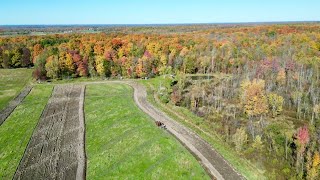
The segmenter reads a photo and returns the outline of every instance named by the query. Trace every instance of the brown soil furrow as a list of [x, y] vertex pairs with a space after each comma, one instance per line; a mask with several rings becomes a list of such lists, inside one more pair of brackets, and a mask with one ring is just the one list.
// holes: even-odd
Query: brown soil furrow
[[28, 144], [27, 148], [15, 174], [13, 179], [85, 179], [84, 129], [83, 103], [85, 86], [81, 85], [57, 85], [54, 89], [51, 97], [48, 103]]
[[[74, 151], [74, 147], [70, 146], [68, 147], [62, 148], [61, 151], [57, 152], [54, 152], [49, 155], [44, 156], [46, 157], [41, 156], [46, 154], [45, 153], [35, 154], [40, 160], [36, 161], [38, 162], [33, 164], [29, 166], [25, 165], [27, 164], [21, 165], [24, 166], [24, 171], [36, 171], [33, 169], [41, 168], [39, 167], [49, 165], [48, 161], [53, 162], [56, 157], [61, 153], [67, 152]], [[52, 147], [48, 147], [50, 148], [52, 148], [48, 150], [53, 150]], [[53, 165], [56, 163], [50, 163]], [[38, 150], [33, 150], [33, 152], [36, 151]], [[75, 163], [78, 163], [76, 160]], [[51, 172], [54, 173], [54, 171]], [[42, 150], [45, 151], [47, 150]], [[67, 163], [66, 166], [68, 165]]]
[[0, 111], [0, 126], [1, 126], [14, 110], [23, 100], [30, 92], [32, 90], [32, 86], [26, 86], [23, 91], [11, 101], [10, 102], [7, 107]]
[[[49, 144], [57, 141], [57, 137], [49, 138], [50, 139], [45, 139], [45, 137], [42, 137], [43, 140], [39, 142], [36, 142], [39, 144], [35, 144], [35, 142], [31, 140], [29, 144], [28, 150], [31, 151], [33, 151], [31, 150], [39, 147], [48, 146]], [[63, 136], [64, 136], [70, 133], [75, 132], [78, 134], [78, 132], [83, 128], [77, 127], [76, 128], [70, 129], [63, 134]], [[70, 142], [71, 145], [75, 143], [79, 143], [76, 141], [72, 141], [74, 142]], [[38, 134], [32, 136], [36, 137]], [[36, 139], [37, 139], [37, 138], [33, 138]], [[63, 149], [62, 150], [63, 152]]]

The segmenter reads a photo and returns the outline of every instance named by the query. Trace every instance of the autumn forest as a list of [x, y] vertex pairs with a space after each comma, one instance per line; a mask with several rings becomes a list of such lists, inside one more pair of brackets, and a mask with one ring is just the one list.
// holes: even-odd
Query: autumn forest
[[55, 81], [66, 79], [91, 78], [116, 80], [125, 79], [150, 79], [166, 77], [162, 87], [156, 87], [157, 96], [162, 103], [186, 108], [204, 121], [199, 123], [208, 128], [213, 134], [217, 134], [227, 146], [232, 148], [239, 156], [253, 163], [266, 171], [265, 175], [272, 179], [320, 179], [320, 25], [316, 23], [299, 23], [295, 24], [281, 24], [205, 25], [192, 25], [129, 27], [119, 27], [114, 31], [107, 27], [101, 29], [97, 32], [83, 33], [74, 32], [68, 33], [49, 33], [37, 36], [31, 35], [16, 35], [0, 36], [0, 68], [8, 69], [19, 68], [32, 68], [34, 80], [38, 82]]

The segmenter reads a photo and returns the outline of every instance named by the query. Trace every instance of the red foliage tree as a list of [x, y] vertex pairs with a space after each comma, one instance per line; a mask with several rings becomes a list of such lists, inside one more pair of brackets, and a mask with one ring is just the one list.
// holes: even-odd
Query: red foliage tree
[[305, 146], [309, 141], [309, 132], [307, 127], [305, 126], [303, 127], [298, 129], [298, 131], [296, 135], [296, 137], [298, 141], [298, 142], [301, 146], [305, 147]]

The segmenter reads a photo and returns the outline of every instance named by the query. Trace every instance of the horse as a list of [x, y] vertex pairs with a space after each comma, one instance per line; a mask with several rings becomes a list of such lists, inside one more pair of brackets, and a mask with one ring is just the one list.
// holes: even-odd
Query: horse
[[155, 123], [158, 127], [166, 129], [166, 126], [163, 122], [159, 121], [155, 121]]

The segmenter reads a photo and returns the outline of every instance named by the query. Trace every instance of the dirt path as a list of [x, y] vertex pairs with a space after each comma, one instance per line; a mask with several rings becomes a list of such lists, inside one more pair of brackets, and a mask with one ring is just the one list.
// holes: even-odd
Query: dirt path
[[0, 127], [4, 122], [10, 115], [14, 110], [23, 100], [30, 92], [32, 90], [32, 86], [27, 86], [20, 92], [18, 96], [17, 96], [12, 100], [10, 102], [7, 107], [0, 111]]
[[170, 118], [164, 113], [156, 108], [147, 101], [147, 93], [145, 88], [141, 85], [133, 81], [101, 81], [97, 82], [90, 82], [85, 84], [122, 83], [129, 85], [134, 88], [134, 99], [139, 108], [154, 119], [155, 121], [159, 121], [163, 122], [166, 126], [168, 131], [176, 137], [201, 163], [211, 177], [219, 180], [222, 179], [230, 180], [245, 179], [242, 175], [237, 172], [225, 159], [204, 140], [191, 130]]
[[29, 142], [22, 159], [18, 167], [13, 179], [85, 179], [85, 163], [84, 136], [84, 121], [83, 106], [85, 86], [81, 85], [58, 85], [54, 88], [52, 96], [45, 108]]
[[196, 134], [189, 129], [173, 120], [165, 114], [157, 109], [153, 106], [147, 101], [147, 94], [145, 88], [141, 85], [134, 82], [126, 82], [134, 88], [134, 99], [139, 108], [149, 115], [155, 120], [161, 121], [167, 126], [167, 130], [177, 138], [191, 153], [197, 157], [197, 158], [205, 168], [209, 174], [217, 179], [228, 179], [232, 180], [241, 179], [246, 179], [235, 171], [230, 164], [205, 141]]

